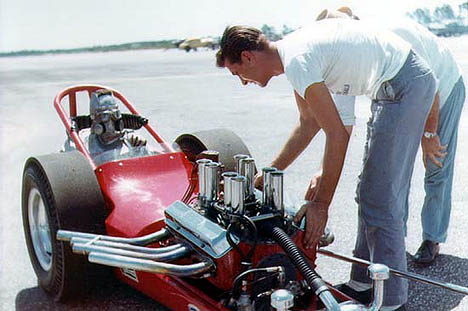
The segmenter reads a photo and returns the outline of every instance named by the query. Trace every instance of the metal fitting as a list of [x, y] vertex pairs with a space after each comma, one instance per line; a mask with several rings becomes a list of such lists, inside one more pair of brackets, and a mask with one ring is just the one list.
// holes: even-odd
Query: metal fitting
[[373, 264], [368, 267], [369, 276], [370, 278], [375, 281], [386, 280], [389, 278], [389, 269], [386, 265], [380, 264]]
[[246, 159], [250, 157], [248, 155], [240, 154], [236, 154], [238, 155], [234, 155], [235, 164], [236, 172], [241, 176], [245, 176], [243, 170], [242, 172], [242, 167], [240, 162], [242, 159]]
[[238, 176], [239, 175], [235, 172], [226, 172], [222, 174], [222, 175], [224, 182], [224, 204], [226, 209], [230, 210], [231, 205], [232, 201], [232, 186], [231, 179]]
[[231, 178], [231, 190], [232, 188], [231, 196], [232, 194], [231, 201], [232, 211], [241, 214], [245, 213], [244, 212], [244, 204], [245, 192], [246, 178], [243, 176], [239, 176]]
[[211, 163], [212, 163], [212, 161], [208, 159], [201, 159], [196, 161], [196, 162], [198, 166], [198, 171], [199, 191], [199, 200], [203, 201], [205, 199], [206, 195], [206, 187], [205, 174], [205, 170], [204, 168], [206, 164]]
[[374, 299], [368, 309], [370, 311], [375, 311], [380, 310], [383, 303], [384, 293], [384, 281], [388, 279], [390, 272], [389, 268], [385, 265], [381, 264], [373, 264], [368, 267], [369, 276], [373, 281]]
[[219, 187], [219, 167], [220, 167], [219, 163], [213, 162], [205, 164], [204, 168], [205, 172], [206, 192], [206, 201], [208, 202], [212, 202], [217, 200], [218, 199]]
[[279, 170], [270, 173], [270, 182], [271, 182], [270, 186], [271, 192], [272, 202], [271, 202], [274, 209], [280, 212], [283, 217], [284, 215], [283, 192], [283, 178], [284, 174], [283, 171], [277, 171]]
[[277, 310], [278, 311], [286, 311], [290, 309], [290, 308], [294, 306], [294, 295], [288, 290], [284, 289], [280, 289], [274, 291], [271, 296], [271, 306]]
[[245, 176], [247, 180], [246, 189], [246, 196], [251, 196], [255, 194], [254, 189], [255, 166], [255, 160], [252, 158], [245, 158], [240, 160], [240, 164], [241, 170], [244, 174], [241, 176]]
[[272, 205], [272, 195], [270, 185], [271, 185], [270, 174], [275, 171], [277, 171], [277, 169], [273, 167], [266, 167], [262, 169], [263, 179], [263, 205], [268, 206]]

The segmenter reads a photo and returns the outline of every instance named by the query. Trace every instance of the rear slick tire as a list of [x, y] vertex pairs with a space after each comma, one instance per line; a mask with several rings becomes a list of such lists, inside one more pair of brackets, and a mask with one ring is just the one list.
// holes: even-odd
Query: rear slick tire
[[213, 150], [219, 152], [219, 160], [224, 166], [226, 171], [235, 171], [236, 164], [233, 157], [237, 154], [243, 154], [251, 156], [250, 151], [239, 136], [229, 129], [213, 129], [209, 130], [183, 134], [176, 138], [175, 142], [177, 143], [190, 161], [195, 162], [198, 154], [206, 150]]
[[77, 151], [69, 152], [29, 158], [26, 163], [23, 174], [22, 199], [22, 207], [23, 227], [30, 260], [37, 276], [39, 285], [56, 301], [62, 301], [84, 294], [89, 288], [93, 278], [103, 275], [102, 268], [88, 262], [85, 256], [73, 254], [69, 244], [56, 240], [56, 232], [61, 229], [97, 233], [105, 233], [104, 226], [105, 215], [104, 210], [104, 201], [94, 173], [89, 163], [82, 154]]

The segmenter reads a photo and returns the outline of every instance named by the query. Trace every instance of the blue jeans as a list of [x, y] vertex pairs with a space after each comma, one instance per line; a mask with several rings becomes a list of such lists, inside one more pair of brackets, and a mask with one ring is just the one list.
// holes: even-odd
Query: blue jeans
[[[359, 180], [356, 199], [359, 205], [359, 226], [354, 253], [356, 257], [382, 264], [406, 272], [406, 257], [404, 221], [407, 190], [409, 186], [415, 160], [426, 119], [432, 105], [435, 93], [435, 78], [425, 62], [411, 51], [400, 72], [391, 80], [383, 83], [372, 103], [372, 115], [369, 121], [362, 171]], [[408, 281], [391, 275], [385, 284], [384, 306], [400, 305], [407, 302]], [[351, 279], [363, 283], [371, 283], [367, 275], [367, 269], [353, 264], [351, 272]]]
[[[456, 152], [459, 120], [465, 99], [465, 88], [462, 77], [458, 81], [454, 86], [446, 102], [439, 112], [439, 122], [437, 132], [442, 146], [447, 144], [447, 154], [445, 158], [438, 160], [444, 165], [441, 169], [429, 160], [425, 173], [424, 186], [426, 194], [423, 207], [421, 213], [421, 217], [423, 232], [423, 240], [428, 240], [440, 243], [446, 242], [451, 210], [451, 198], [455, 156]], [[408, 217], [408, 200], [406, 200], [406, 207], [405, 224]]]

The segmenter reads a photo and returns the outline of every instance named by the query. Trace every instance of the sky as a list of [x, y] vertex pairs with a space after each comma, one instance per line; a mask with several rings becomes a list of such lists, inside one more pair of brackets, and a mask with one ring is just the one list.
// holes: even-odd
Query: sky
[[392, 16], [400, 16], [419, 7], [433, 7], [446, 3], [457, 5], [467, 1], [465, 0], [332, 0], [199, 0], [45, 0], [40, 1], [28, 0], [0, 0], [0, 52], [27, 50], [61, 49], [142, 41], [151, 41], [203, 36], [207, 35], [220, 36], [227, 25], [242, 24], [260, 27], [264, 24], [270, 24], [280, 31], [284, 24], [296, 28], [314, 19], [325, 8], [334, 10], [343, 5], [351, 7], [356, 15], [362, 18], [379, 15]]

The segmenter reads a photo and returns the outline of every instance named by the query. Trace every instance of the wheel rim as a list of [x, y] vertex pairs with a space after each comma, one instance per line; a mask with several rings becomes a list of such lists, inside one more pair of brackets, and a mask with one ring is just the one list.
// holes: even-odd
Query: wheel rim
[[43, 270], [48, 271], [50, 270], [52, 263], [52, 247], [51, 238], [48, 219], [46, 209], [41, 194], [37, 188], [33, 187], [29, 193], [28, 204], [28, 216], [31, 239], [36, 256]]

